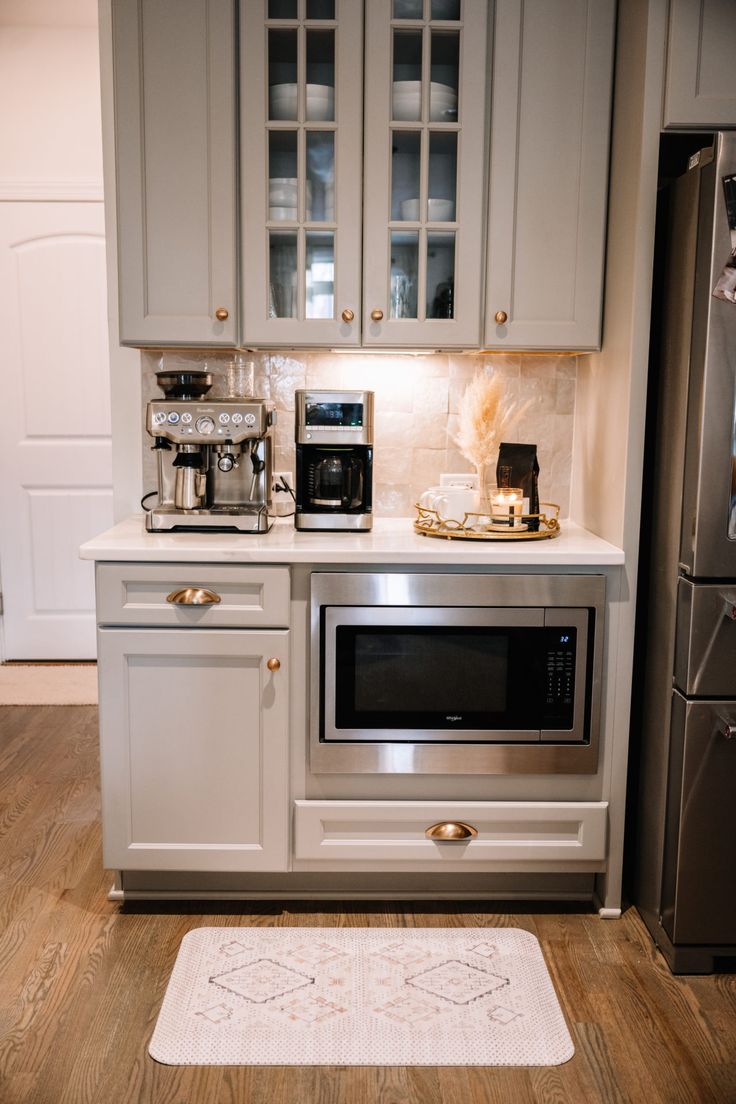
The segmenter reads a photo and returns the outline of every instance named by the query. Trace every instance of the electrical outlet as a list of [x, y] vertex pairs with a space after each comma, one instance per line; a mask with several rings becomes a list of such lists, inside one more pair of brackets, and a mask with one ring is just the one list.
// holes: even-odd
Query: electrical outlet
[[271, 483], [272, 502], [271, 511], [274, 516], [282, 516], [294, 514], [294, 500], [288, 490], [285, 489], [285, 484], [294, 489], [291, 471], [273, 471]]
[[285, 484], [293, 490], [293, 477], [291, 471], [274, 471], [272, 474], [272, 493], [274, 496], [285, 495], [291, 499], [289, 492], [286, 488]]

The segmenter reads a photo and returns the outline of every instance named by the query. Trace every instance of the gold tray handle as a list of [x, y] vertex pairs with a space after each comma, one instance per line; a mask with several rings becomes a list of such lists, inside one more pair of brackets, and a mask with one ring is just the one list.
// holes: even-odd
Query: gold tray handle
[[175, 591], [167, 595], [166, 601], [172, 604], [190, 606], [202, 606], [218, 604], [221, 602], [221, 597], [217, 594], [207, 589], [192, 587], [187, 587]]
[[475, 838], [478, 834], [477, 828], [464, 822], [439, 822], [425, 829], [425, 837], [436, 842], [461, 842]]

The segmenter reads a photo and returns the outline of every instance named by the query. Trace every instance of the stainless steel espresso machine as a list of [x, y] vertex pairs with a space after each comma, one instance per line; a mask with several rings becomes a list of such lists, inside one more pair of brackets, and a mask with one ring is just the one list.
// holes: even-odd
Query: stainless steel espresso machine
[[209, 400], [205, 397], [212, 384], [212, 376], [206, 372], [159, 372], [156, 378], [166, 398], [148, 402], [146, 414], [146, 429], [153, 438], [158, 464], [158, 502], [146, 515], [146, 528], [150, 531], [199, 529], [246, 532], [265, 532], [271, 527], [272, 444], [270, 430], [275, 418], [272, 404], [258, 398], [233, 398]]
[[296, 486], [296, 502], [295, 523], [297, 530], [370, 530], [372, 522], [373, 393], [368, 391], [325, 391], [297, 390], [295, 394]]

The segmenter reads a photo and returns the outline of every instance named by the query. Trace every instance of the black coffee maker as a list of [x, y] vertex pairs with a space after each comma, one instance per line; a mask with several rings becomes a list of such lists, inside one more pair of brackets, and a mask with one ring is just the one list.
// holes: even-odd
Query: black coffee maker
[[330, 529], [335, 530], [369, 530], [372, 522], [373, 393], [365, 391], [323, 391], [299, 390], [295, 393], [296, 487], [295, 525], [298, 530]]

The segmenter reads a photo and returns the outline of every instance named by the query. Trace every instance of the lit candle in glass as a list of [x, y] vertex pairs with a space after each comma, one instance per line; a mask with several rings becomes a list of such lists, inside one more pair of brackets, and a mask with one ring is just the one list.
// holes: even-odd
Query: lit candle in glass
[[513, 528], [517, 529], [526, 528], [522, 523], [523, 510], [523, 491], [519, 488], [504, 487], [502, 488], [496, 487], [491, 490], [490, 498], [491, 510], [491, 527], [500, 529]]

